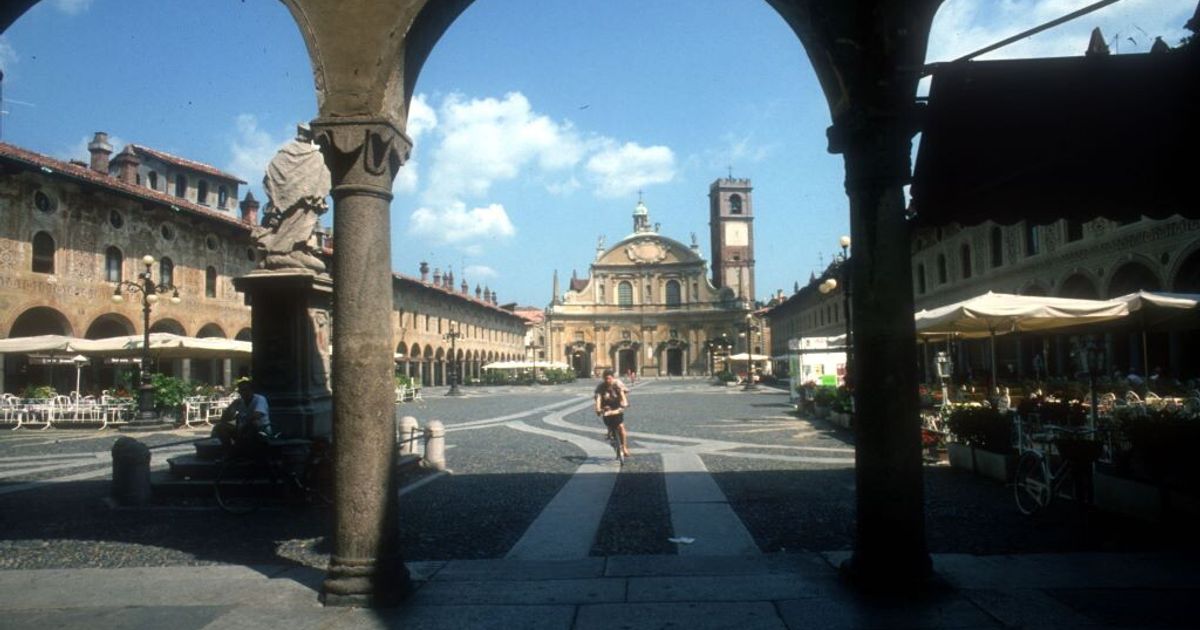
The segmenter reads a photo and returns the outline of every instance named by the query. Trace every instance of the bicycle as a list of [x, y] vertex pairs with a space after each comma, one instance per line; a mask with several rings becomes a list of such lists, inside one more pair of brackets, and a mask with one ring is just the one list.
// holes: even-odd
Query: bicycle
[[[1098, 431], [1090, 428], [1075, 429], [1047, 424], [1041, 433], [1025, 435], [1019, 433], [1021, 444], [1021, 453], [1014, 475], [1014, 497], [1019, 511], [1025, 515], [1032, 515], [1050, 505], [1055, 497], [1076, 498], [1087, 501], [1089, 492], [1085, 482], [1091, 477], [1081, 467], [1091, 465], [1101, 454], [1102, 444], [1094, 439]], [[1071, 480], [1070, 495], [1064, 492], [1067, 480]], [[1045, 444], [1045, 449], [1034, 445], [1039, 442]], [[1054, 457], [1058, 460], [1055, 466]]]
[[[605, 436], [614, 450], [618, 463], [623, 466], [625, 457], [620, 438], [620, 434], [617, 427], [608, 427], [606, 423], [607, 432]], [[615, 415], [621, 413], [621, 410], [616, 410], [615, 413], [607, 412], [601, 415], [602, 419], [604, 415]]]
[[224, 461], [214, 481], [214, 494], [217, 504], [226, 512], [239, 515], [248, 514], [282, 497], [290, 502], [302, 505], [332, 506], [332, 465], [328, 442], [321, 439], [315, 440], [285, 439], [269, 441], [260, 448], [235, 450], [234, 454]]

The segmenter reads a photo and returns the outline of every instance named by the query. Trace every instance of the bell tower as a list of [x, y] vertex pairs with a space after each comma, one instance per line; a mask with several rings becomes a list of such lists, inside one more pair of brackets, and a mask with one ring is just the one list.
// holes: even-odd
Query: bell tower
[[748, 299], [752, 305], [755, 298], [752, 187], [749, 178], [735, 178], [731, 177], [717, 179], [710, 186], [710, 223], [712, 254], [711, 259], [713, 284], [719, 288], [728, 287], [740, 298]]

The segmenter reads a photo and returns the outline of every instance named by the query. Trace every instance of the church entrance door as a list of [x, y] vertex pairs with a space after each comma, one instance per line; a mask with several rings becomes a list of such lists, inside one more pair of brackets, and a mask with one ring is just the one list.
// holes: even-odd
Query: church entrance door
[[577, 378], [591, 378], [590, 356], [581, 352], [577, 352], [572, 355], [572, 367]]
[[631, 370], [637, 372], [637, 351], [632, 349], [623, 349], [618, 351], [617, 358], [617, 372], [619, 376], [625, 374]]
[[672, 376], [683, 376], [683, 350], [676, 348], [666, 350], [667, 375]]

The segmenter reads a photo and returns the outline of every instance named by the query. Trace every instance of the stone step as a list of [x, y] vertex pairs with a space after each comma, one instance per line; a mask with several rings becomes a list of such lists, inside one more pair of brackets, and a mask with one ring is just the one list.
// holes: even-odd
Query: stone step
[[202, 459], [213, 460], [220, 459], [223, 455], [223, 448], [217, 438], [209, 438], [195, 442], [196, 455]]

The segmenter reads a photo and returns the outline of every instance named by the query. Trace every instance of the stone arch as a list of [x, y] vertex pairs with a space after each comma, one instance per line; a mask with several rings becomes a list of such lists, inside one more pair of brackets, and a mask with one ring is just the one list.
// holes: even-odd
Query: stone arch
[[218, 324], [212, 323], [208, 323], [201, 327], [196, 334], [197, 337], [204, 338], [220, 338], [225, 339], [227, 336], [223, 329]]
[[1076, 271], [1067, 277], [1059, 284], [1058, 297], [1082, 299], [1099, 299], [1100, 294], [1097, 288], [1097, 282], [1084, 272], [1080, 271]]
[[94, 319], [83, 336], [88, 339], [101, 339], [131, 335], [135, 334], [135, 328], [132, 322], [123, 315], [116, 313], [106, 313]]
[[56, 335], [73, 336], [73, 327], [70, 321], [63, 313], [49, 306], [35, 306], [24, 311], [14, 320], [9, 330], [8, 337], [23, 337], [43, 335]]
[[1127, 262], [1116, 268], [1110, 276], [1106, 296], [1110, 298], [1140, 290], [1153, 291], [1159, 291], [1162, 287], [1162, 282], [1152, 268], [1140, 260], [1135, 259]]
[[252, 341], [252, 333], [251, 328], [247, 327], [243, 328], [237, 332], [234, 338], [240, 341]]
[[1177, 266], [1170, 285], [1173, 292], [1188, 293], [1200, 293], [1200, 245], [1197, 245], [1193, 250], [1180, 258], [1181, 262]]
[[187, 336], [184, 326], [176, 320], [171, 318], [163, 318], [153, 323], [150, 328], [150, 332], [155, 333], [168, 333], [183, 336]]

